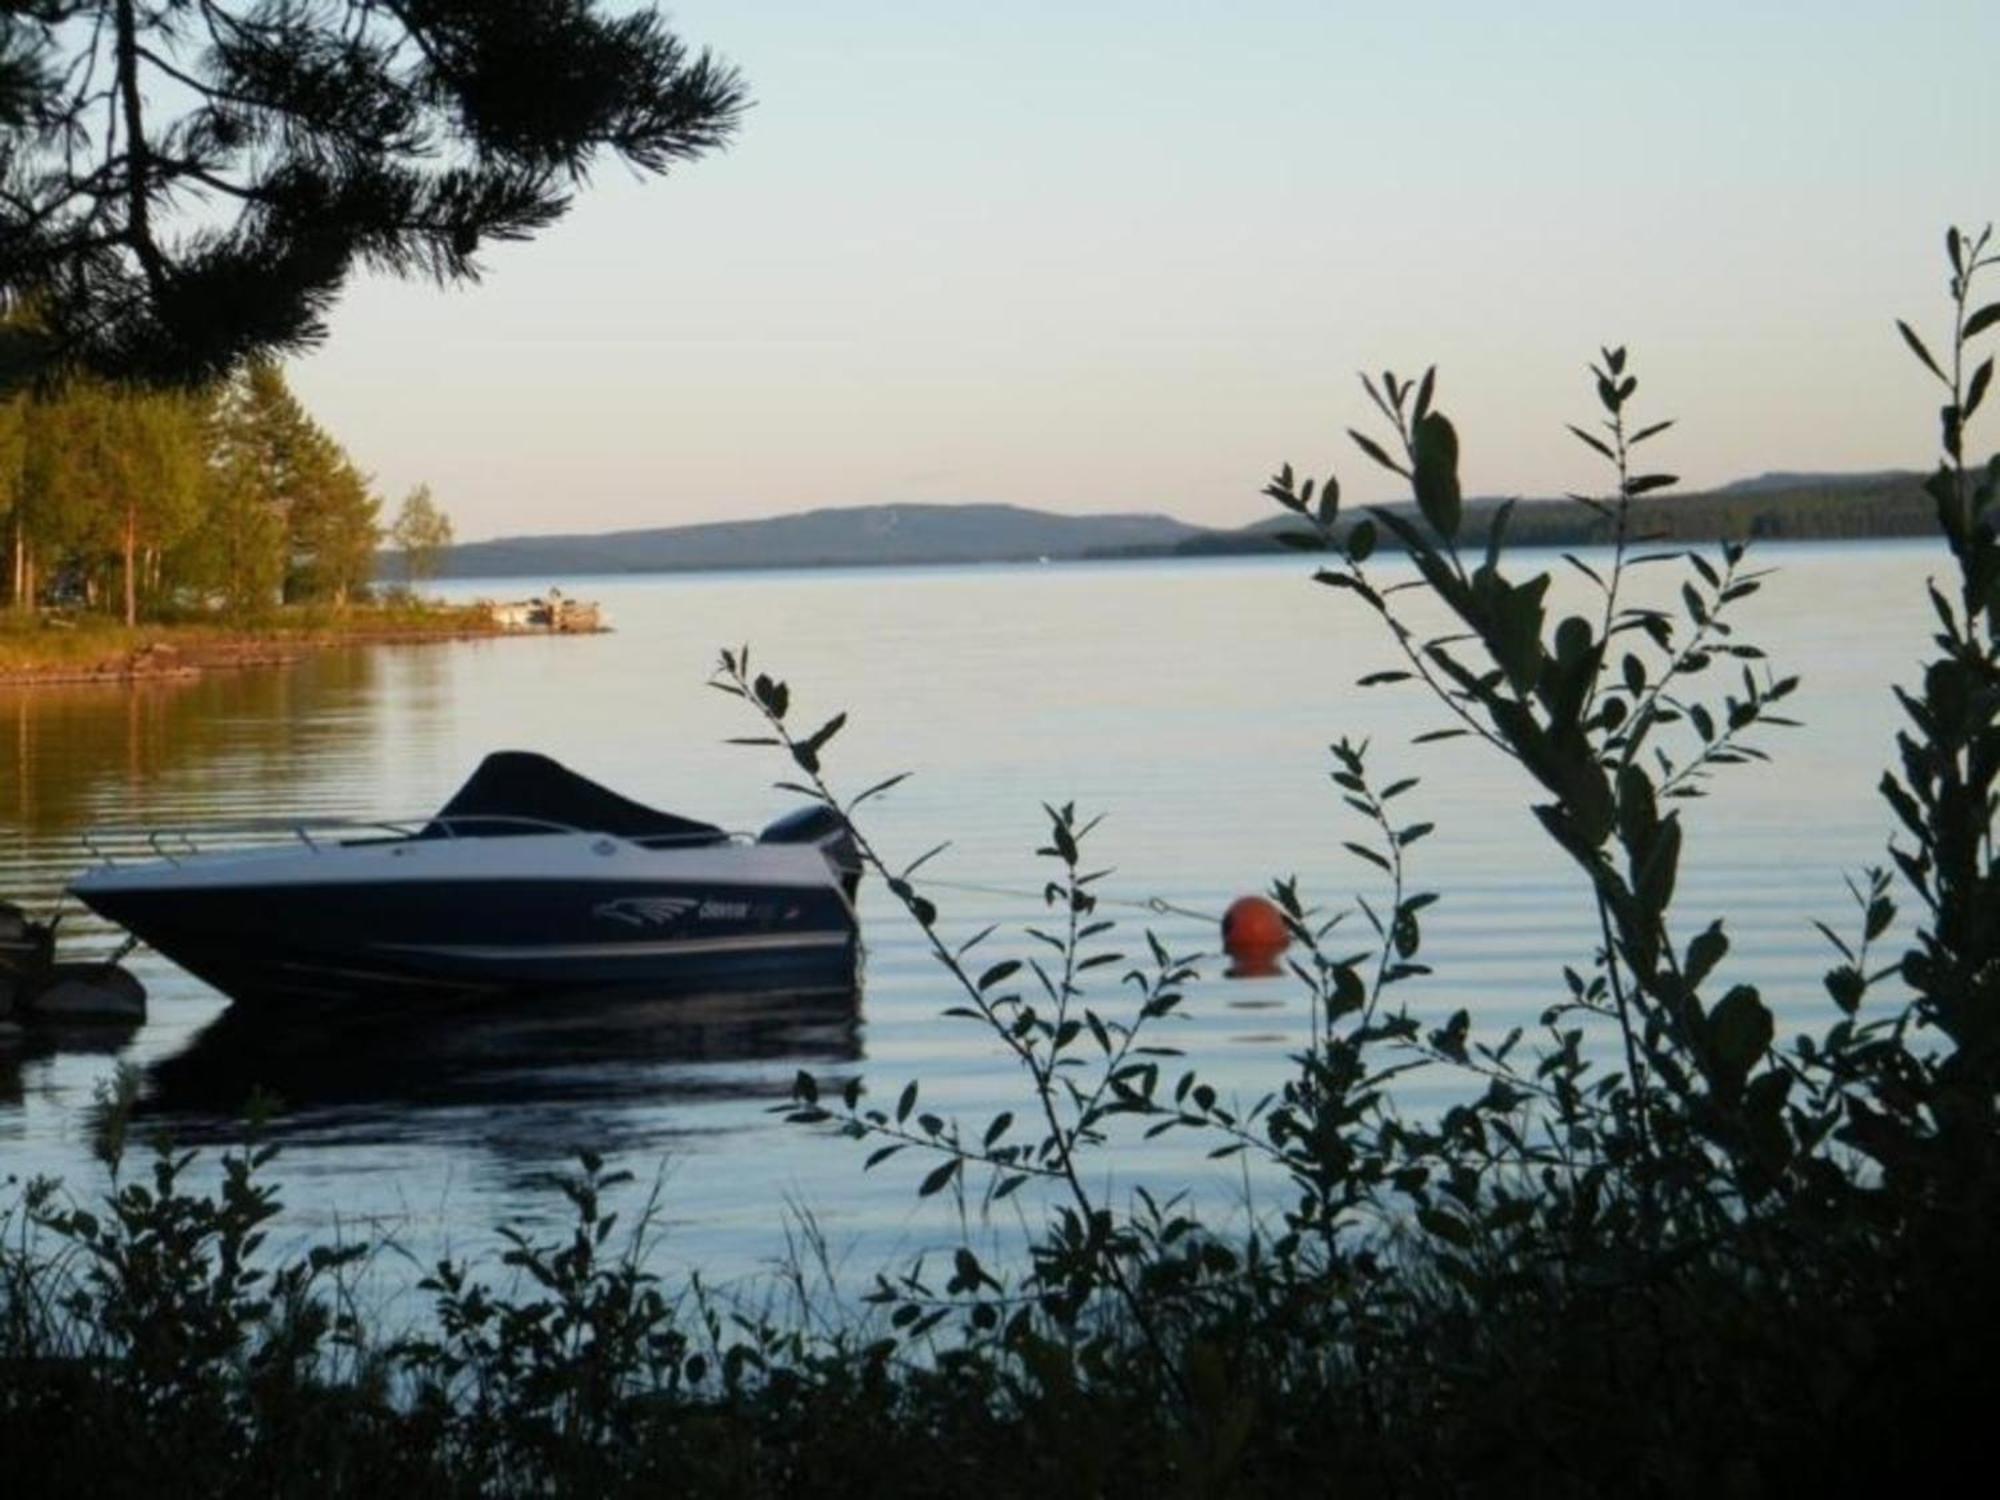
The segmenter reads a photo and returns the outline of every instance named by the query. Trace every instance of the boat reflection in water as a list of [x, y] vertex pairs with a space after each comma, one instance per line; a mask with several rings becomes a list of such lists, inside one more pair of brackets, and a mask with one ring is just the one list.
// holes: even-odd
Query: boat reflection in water
[[320, 1138], [344, 1142], [466, 1139], [549, 1157], [688, 1133], [693, 1106], [784, 1100], [800, 1067], [837, 1079], [861, 1057], [859, 992], [851, 990], [636, 998], [546, 999], [530, 1004], [393, 1015], [232, 1006], [182, 1051], [151, 1066], [141, 1111], [191, 1139], [240, 1137], [246, 1112], [261, 1095], [275, 1106], [268, 1132], [287, 1140]]
[[114, 1059], [129, 1047], [142, 1029], [137, 1021], [79, 1023], [45, 1022], [29, 1027], [0, 1020], [0, 1106], [21, 1105], [27, 1092], [23, 1073], [32, 1065], [45, 1064], [61, 1056], [81, 1056]]

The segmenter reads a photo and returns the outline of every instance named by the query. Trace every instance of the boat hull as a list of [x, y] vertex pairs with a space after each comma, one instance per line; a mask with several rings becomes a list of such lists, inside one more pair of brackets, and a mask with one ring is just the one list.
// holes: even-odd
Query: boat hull
[[859, 944], [853, 912], [832, 869], [815, 849], [738, 846], [686, 851], [653, 851], [608, 838], [436, 840], [249, 854], [95, 870], [72, 886], [86, 904], [231, 998], [249, 1004], [349, 1002], [394, 1007], [552, 996], [709, 993], [721, 990], [845, 990], [855, 984]]

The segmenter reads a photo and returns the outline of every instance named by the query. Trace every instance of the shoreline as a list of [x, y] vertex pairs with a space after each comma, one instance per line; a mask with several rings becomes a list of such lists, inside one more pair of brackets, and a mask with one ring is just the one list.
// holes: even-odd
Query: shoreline
[[206, 624], [160, 624], [135, 627], [83, 625], [74, 632], [44, 624], [30, 629], [0, 627], [0, 688], [70, 685], [110, 685], [192, 679], [210, 672], [293, 665], [308, 654], [342, 647], [444, 643], [548, 633], [517, 630], [467, 608], [445, 606], [429, 619], [415, 619], [408, 613], [377, 623], [356, 619], [347, 624], [328, 621], [236, 629]]

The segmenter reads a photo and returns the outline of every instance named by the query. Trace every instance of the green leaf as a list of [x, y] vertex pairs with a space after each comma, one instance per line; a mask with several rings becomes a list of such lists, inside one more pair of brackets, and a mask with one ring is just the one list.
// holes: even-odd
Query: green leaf
[[1413, 421], [1421, 422], [1429, 411], [1435, 388], [1436, 367], [1433, 365], [1427, 369], [1419, 384], [1415, 404], [1413, 408]]
[[927, 1197], [933, 1195], [947, 1186], [958, 1173], [962, 1165], [961, 1159], [954, 1157], [935, 1168], [925, 1177], [919, 1188], [919, 1197]]
[[1678, 819], [1671, 816], [1661, 822], [1636, 876], [1634, 893], [1645, 913], [1656, 918], [1665, 913], [1672, 900], [1681, 845], [1681, 831]]
[[1324, 483], [1317, 509], [1317, 520], [1322, 527], [1330, 527], [1337, 517], [1339, 508], [1340, 487], [1337, 478], [1329, 473]]
[[1314, 581], [1323, 585], [1351, 590], [1357, 593], [1372, 606], [1379, 610], [1383, 608], [1382, 598], [1361, 579], [1352, 574], [1328, 569], [1321, 569], [1314, 574]]
[[1736, 986], [1725, 995], [1708, 1017], [1707, 1028], [1711, 1048], [1727, 1082], [1733, 1087], [1738, 1085], [1769, 1048], [1774, 1032], [1772, 1017], [1755, 989], [1748, 986]]
[[978, 977], [977, 987], [982, 993], [1011, 976], [1021, 968], [1020, 960], [1009, 959], [994, 964]]
[[1346, 550], [1350, 561], [1357, 564], [1366, 561], [1375, 549], [1378, 534], [1375, 524], [1370, 520], [1364, 518], [1353, 525], [1346, 535]]
[[1564, 552], [1563, 557], [1565, 561], [1601, 588], [1605, 587], [1604, 581], [1597, 571], [1573, 554]]
[[1969, 384], [1964, 404], [1963, 418], [1969, 421], [1983, 400], [1992, 378], [1994, 363], [1990, 356], [1977, 367]]
[[1829, 995], [1844, 1013], [1851, 1016], [1857, 1012], [1865, 991], [1865, 979], [1853, 965], [1841, 965], [1827, 971], [1822, 981]]
[[845, 712], [840, 712], [824, 724], [802, 743], [811, 750], [817, 752], [843, 728], [847, 717]]
[[1412, 444], [1415, 460], [1413, 481], [1420, 510], [1435, 531], [1448, 541], [1456, 537], [1462, 517], [1462, 499], [1458, 475], [1459, 447], [1454, 427], [1442, 413], [1432, 412], [1414, 427]]
[[787, 711], [789, 700], [788, 688], [783, 682], [774, 680], [765, 674], [760, 674], [753, 682], [753, 691], [757, 701], [774, 719], [782, 719]]
[[1389, 456], [1379, 445], [1362, 433], [1349, 428], [1349, 435], [1367, 456], [1383, 467], [1407, 478], [1409, 471]]
[[1415, 1216], [1421, 1227], [1434, 1236], [1458, 1248], [1470, 1248], [1471, 1234], [1466, 1224], [1455, 1215], [1435, 1208], [1419, 1208]]
[[1385, 871], [1391, 870], [1390, 862], [1374, 850], [1364, 845], [1350, 841], [1344, 843], [1344, 847], [1351, 852]]
[[1615, 462], [1615, 454], [1611, 448], [1595, 436], [1572, 424], [1566, 424], [1570, 432], [1606, 459]]
[[1503, 549], [1505, 533], [1517, 503], [1512, 499], [1507, 499], [1497, 508], [1490, 521], [1486, 543], [1485, 564], [1487, 568], [1497, 570]]
[[1719, 919], [1689, 942], [1684, 965], [1684, 978], [1690, 990], [1698, 988], [1728, 950], [1728, 942]]
[[1968, 340], [2000, 322], [2000, 303], [1992, 303], [1976, 311], [1967, 319], [1963, 332], [1963, 337]]
[[1927, 368], [1941, 381], [1950, 384], [1920, 339], [1907, 323], [1899, 319], [1896, 325], [1906, 344]]
[[914, 772], [902, 772], [874, 784], [852, 798], [847, 805], [850, 810], [875, 797], [885, 793], [909, 778]]

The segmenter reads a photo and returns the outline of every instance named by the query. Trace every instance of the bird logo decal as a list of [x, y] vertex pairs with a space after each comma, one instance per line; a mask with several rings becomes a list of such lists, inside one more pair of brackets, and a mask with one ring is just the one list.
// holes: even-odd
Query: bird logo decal
[[593, 907], [593, 915], [637, 927], [669, 925], [700, 904], [696, 898], [656, 896], [631, 896], [603, 903]]

